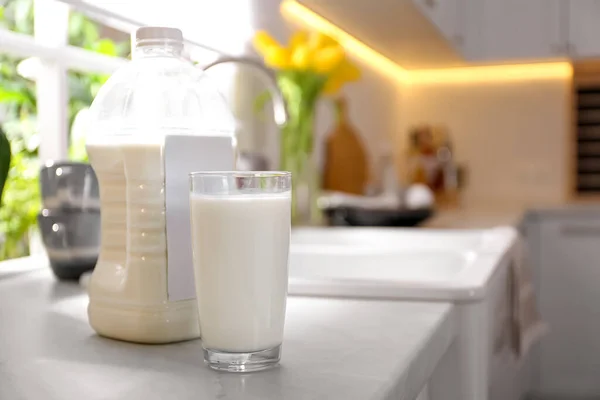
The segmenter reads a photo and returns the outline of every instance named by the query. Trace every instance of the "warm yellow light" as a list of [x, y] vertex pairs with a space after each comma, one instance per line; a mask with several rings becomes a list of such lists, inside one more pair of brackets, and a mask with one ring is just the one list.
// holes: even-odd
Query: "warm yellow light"
[[281, 11], [283, 15], [293, 19], [331, 37], [337, 41], [351, 54], [385, 74], [401, 81], [406, 81], [408, 74], [406, 70], [397, 64], [371, 48], [311, 10], [294, 0], [284, 0], [281, 4]]
[[418, 70], [410, 71], [409, 79], [410, 83], [479, 83], [484, 82], [520, 80], [561, 79], [572, 77], [572, 66], [567, 62], [554, 62], [552, 63], [522, 64], [514, 65], [480, 66], [426, 70]]
[[563, 79], [572, 77], [572, 67], [570, 63], [564, 62], [488, 66], [479, 66], [423, 70], [407, 70], [371, 48], [313, 11], [294, 0], [284, 0], [281, 5], [282, 14], [331, 37], [338, 41], [348, 52], [387, 75], [404, 83], [468, 83], [497, 82], [519, 80]]

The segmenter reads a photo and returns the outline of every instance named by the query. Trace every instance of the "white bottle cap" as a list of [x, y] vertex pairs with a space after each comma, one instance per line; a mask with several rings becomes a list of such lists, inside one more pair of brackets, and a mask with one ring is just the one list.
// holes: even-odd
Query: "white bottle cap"
[[156, 27], [150, 26], [148, 27], [144, 27], [138, 28], [135, 34], [136, 44], [142, 41], [149, 41], [153, 42], [155, 41], [170, 40], [178, 42], [183, 44], [183, 36], [181, 30], [176, 28], [164, 27]]

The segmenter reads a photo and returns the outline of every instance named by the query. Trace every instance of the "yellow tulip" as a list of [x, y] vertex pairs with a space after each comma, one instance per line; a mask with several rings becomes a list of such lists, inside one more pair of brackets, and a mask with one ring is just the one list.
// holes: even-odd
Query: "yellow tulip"
[[344, 59], [345, 54], [343, 48], [339, 46], [330, 46], [317, 51], [314, 56], [313, 63], [313, 67], [315, 71], [320, 74], [328, 74], [337, 69], [340, 65]]
[[326, 47], [332, 46], [336, 46], [339, 44], [335, 40], [328, 36], [319, 32], [316, 32], [311, 35], [309, 39], [309, 46], [314, 50], [319, 50]]
[[253, 39], [253, 44], [256, 50], [265, 58], [272, 48], [282, 48], [282, 46], [271, 36], [265, 31], [257, 31]]
[[327, 81], [324, 88], [324, 93], [330, 95], [336, 94], [338, 92], [345, 82], [341, 77], [337, 76], [331, 76]]
[[351, 82], [359, 80], [361, 76], [360, 70], [353, 64], [349, 60], [345, 59], [339, 65], [337, 69], [334, 73], [335, 75], [340, 77], [343, 81]]
[[357, 81], [360, 77], [360, 70], [353, 64], [348, 60], [344, 59], [336, 69], [330, 73], [324, 89], [324, 92], [331, 95], [337, 93], [344, 84], [348, 82]]
[[298, 31], [292, 35], [288, 43], [288, 48], [289, 48], [291, 52], [293, 52], [298, 48], [306, 45], [308, 41], [308, 33], [304, 31]]
[[304, 45], [299, 45], [292, 50], [291, 60], [291, 64], [293, 68], [300, 70], [306, 70], [309, 66], [311, 62], [311, 51], [305, 43]]
[[272, 68], [283, 69], [289, 68], [291, 64], [290, 55], [289, 51], [281, 47], [270, 47], [267, 52], [264, 58], [266, 64]]

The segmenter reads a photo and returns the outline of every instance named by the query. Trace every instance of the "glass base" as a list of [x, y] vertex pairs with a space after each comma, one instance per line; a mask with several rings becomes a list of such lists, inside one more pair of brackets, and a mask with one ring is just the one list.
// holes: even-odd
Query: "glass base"
[[255, 352], [241, 353], [234, 353], [208, 349], [204, 348], [204, 360], [207, 365], [214, 370], [234, 372], [240, 372], [238, 373], [260, 371], [274, 367], [279, 363], [281, 352], [281, 345], [270, 349]]

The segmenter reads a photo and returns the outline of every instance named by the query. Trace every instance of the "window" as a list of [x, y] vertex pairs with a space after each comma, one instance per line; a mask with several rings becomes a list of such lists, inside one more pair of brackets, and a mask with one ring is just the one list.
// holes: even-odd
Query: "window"
[[[106, 78], [124, 63], [131, 50], [129, 33], [142, 24], [98, 8], [87, 2], [75, 2], [77, 10], [71, 9], [68, 0], [0, 0], [0, 128], [7, 131], [16, 157], [11, 160], [11, 171], [27, 178], [24, 182], [13, 178], [4, 192], [2, 203], [13, 202], [14, 209], [0, 205], [0, 259], [26, 255], [28, 250], [28, 233], [34, 225], [39, 206], [38, 179], [37, 173], [39, 164], [46, 160], [86, 160], [85, 137], [79, 128], [92, 99]], [[196, 43], [187, 42], [186, 48], [191, 59], [202, 64], [206, 64], [219, 57], [219, 52]], [[31, 201], [22, 201], [25, 197]]]
[[0, 127], [10, 142], [12, 153], [11, 166], [0, 208], [0, 260], [27, 255], [29, 251], [29, 239], [31, 228], [35, 226], [37, 214], [40, 208], [39, 180], [39, 164], [49, 159], [70, 159], [86, 160], [85, 137], [77, 129], [77, 121], [85, 112], [99, 88], [111, 72], [121, 65], [130, 51], [129, 34], [103, 25], [71, 9], [65, 4], [52, 0], [0, 0]]

